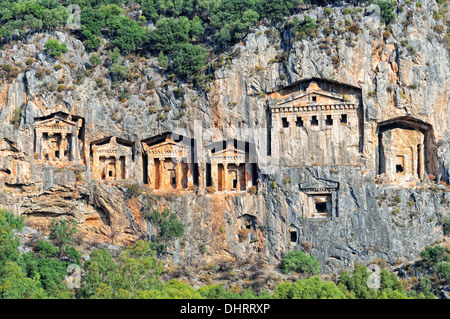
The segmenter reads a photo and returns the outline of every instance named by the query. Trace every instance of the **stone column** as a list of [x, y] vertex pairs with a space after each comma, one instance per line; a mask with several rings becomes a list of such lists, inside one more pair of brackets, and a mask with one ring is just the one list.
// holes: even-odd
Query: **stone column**
[[248, 173], [247, 168], [248, 170], [251, 166], [251, 164], [247, 163], [243, 163], [242, 166], [243, 164], [244, 180], [244, 184], [245, 182], [244, 187], [246, 191], [249, 187]]
[[92, 166], [91, 171], [92, 174], [94, 179], [98, 179], [99, 162], [99, 158], [97, 153], [96, 150], [96, 145], [93, 145], [93, 162]]
[[229, 190], [228, 179], [228, 164], [226, 163], [224, 163], [223, 166], [224, 167], [223, 172], [223, 180], [222, 178], [223, 184], [223, 189], [224, 191], [228, 191]]
[[159, 180], [160, 189], [162, 189], [166, 187], [165, 175], [164, 174], [165, 170], [164, 165], [165, 167], [165, 158], [160, 158], [159, 174], [160, 182]]
[[[188, 163], [186, 164], [188, 169], [187, 172], [187, 187], [193, 186], [193, 172], [194, 164], [192, 163]], [[199, 180], [198, 178], [199, 182], [200, 182], [200, 177]]]
[[419, 144], [418, 147], [418, 161], [417, 174], [420, 181], [422, 181], [424, 177], [424, 149], [423, 144]]
[[[116, 154], [115, 157], [115, 179], [117, 180], [122, 179], [122, 165], [120, 156]], [[125, 180], [125, 176], [123, 176], [124, 178]]]
[[36, 135], [36, 145], [35, 149], [36, 153], [42, 156], [42, 131], [40, 129], [36, 129], [35, 133]]
[[212, 185], [217, 192], [218, 190], [218, 164], [215, 162], [211, 162], [211, 179]]
[[72, 130], [71, 139], [70, 159], [74, 164], [78, 164], [79, 162], [79, 157], [78, 140], [77, 136], [78, 136], [77, 131], [79, 130], [74, 130], [76, 129]]
[[155, 169], [154, 158], [152, 157], [147, 156], [147, 182], [154, 190], [155, 186]]
[[175, 169], [176, 175], [176, 189], [181, 189], [182, 187], [182, 173], [181, 162], [177, 162], [176, 165], [176, 171]]
[[279, 113], [272, 113], [272, 130], [270, 131], [271, 137], [271, 164], [279, 164], [280, 156], [280, 146], [279, 148], [280, 140], [280, 136], [279, 132], [280, 128], [280, 124], [281, 118], [279, 117]]

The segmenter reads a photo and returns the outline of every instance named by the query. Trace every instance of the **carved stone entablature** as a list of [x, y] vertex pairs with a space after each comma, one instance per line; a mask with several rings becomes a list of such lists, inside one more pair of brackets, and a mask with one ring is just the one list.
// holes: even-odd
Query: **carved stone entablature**
[[355, 111], [357, 108], [356, 100], [354, 96], [347, 95], [328, 92], [321, 90], [319, 86], [315, 82], [311, 82], [308, 88], [304, 91], [292, 93], [289, 97], [281, 100], [277, 100], [270, 105], [272, 113], [293, 113], [300, 112], [298, 113], [323, 112], [332, 112]]
[[92, 169], [92, 175], [94, 179], [103, 180], [110, 180], [114, 181], [119, 180], [125, 180], [129, 179], [130, 171], [130, 166], [133, 161], [133, 142], [120, 139], [113, 136], [111, 137], [96, 141], [91, 143], [92, 155], [93, 160]]
[[162, 134], [143, 140], [142, 145], [145, 157], [144, 164], [144, 183], [149, 184], [151, 188], [156, 190], [187, 189], [193, 189], [194, 185], [198, 185], [198, 170], [197, 163], [194, 163], [194, 140], [181, 135], [173, 134], [170, 131]]
[[79, 117], [70, 115], [62, 112], [57, 112], [48, 116], [34, 119], [35, 143], [35, 160], [51, 164], [83, 164], [82, 150], [84, 145], [82, 132], [83, 128], [83, 119]]
[[319, 105], [297, 106], [285, 106], [277, 105], [271, 108], [272, 113], [299, 113], [297, 112], [304, 113], [311, 112], [315, 113], [322, 112], [337, 112], [341, 113], [344, 111], [356, 111], [357, 107], [354, 103], [342, 103], [340, 104]]
[[212, 154], [209, 150], [208, 154], [211, 163], [227, 163], [239, 165], [240, 164], [249, 162], [249, 158], [248, 153], [245, 153], [245, 151], [235, 149], [235, 148], [231, 147], [227, 148], [228, 149]]

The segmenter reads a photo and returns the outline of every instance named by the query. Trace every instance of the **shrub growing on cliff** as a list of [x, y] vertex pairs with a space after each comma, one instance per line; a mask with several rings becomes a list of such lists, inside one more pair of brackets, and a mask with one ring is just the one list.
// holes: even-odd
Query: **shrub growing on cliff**
[[387, 1], [382, 0], [375, 2], [380, 8], [381, 21], [387, 25], [392, 23], [394, 22], [396, 17], [395, 12], [395, 6], [391, 1]]
[[62, 56], [63, 53], [67, 53], [68, 51], [67, 45], [65, 43], [61, 43], [56, 39], [51, 39], [46, 42], [45, 47], [46, 53], [54, 58], [58, 58]]
[[159, 253], [163, 253], [166, 249], [166, 245], [172, 240], [183, 236], [184, 232], [184, 225], [178, 219], [177, 215], [171, 212], [166, 208], [162, 213], [157, 210], [153, 210], [153, 212], [150, 216], [150, 221], [155, 224], [158, 230], [158, 235], [156, 239], [156, 249]]
[[207, 50], [199, 46], [193, 45], [189, 43], [178, 45], [178, 49], [173, 53], [171, 62], [169, 66], [178, 76], [188, 79], [190, 79], [200, 71], [204, 67], [206, 62]]
[[59, 221], [53, 220], [50, 227], [50, 234], [49, 239], [54, 240], [54, 241], [59, 249], [60, 255], [61, 256], [66, 245], [70, 244], [74, 239], [74, 235], [78, 230], [77, 226], [75, 221], [71, 222], [71, 223], [66, 220], [61, 220]]
[[320, 269], [320, 265], [317, 259], [313, 256], [306, 253], [299, 251], [295, 250], [286, 254], [281, 263], [280, 267], [285, 273], [294, 272], [312, 274], [317, 274]]

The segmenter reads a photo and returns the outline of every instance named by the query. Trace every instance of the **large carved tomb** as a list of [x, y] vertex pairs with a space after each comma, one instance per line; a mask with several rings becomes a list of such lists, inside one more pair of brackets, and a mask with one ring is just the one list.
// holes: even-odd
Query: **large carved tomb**
[[198, 172], [197, 167], [193, 160], [193, 140], [183, 136], [166, 132], [166, 133], [150, 138], [143, 140], [142, 145], [144, 152], [144, 183], [149, 184], [154, 190], [192, 189], [193, 186], [198, 184]]
[[207, 147], [207, 186], [212, 186], [215, 190], [220, 192], [231, 191], [243, 191], [248, 190], [251, 186], [256, 185], [256, 157], [253, 144], [248, 143], [231, 139], [229, 140], [213, 143]]
[[113, 136], [93, 142], [91, 143], [92, 155], [92, 175], [93, 179], [111, 181], [125, 180], [129, 179], [131, 164], [133, 161], [133, 148], [134, 144], [133, 142], [117, 138]]
[[355, 165], [360, 163], [360, 154], [362, 147], [363, 126], [361, 122], [361, 115], [358, 89], [353, 87], [318, 79], [301, 82], [271, 94], [269, 98], [269, 108], [271, 124], [271, 139], [269, 155], [274, 156], [279, 156], [280, 164], [284, 166], [311, 165]]
[[379, 123], [378, 128], [378, 174], [385, 174], [387, 177], [387, 181], [395, 183], [408, 182], [415, 182], [423, 180], [426, 174], [435, 174], [436, 170], [434, 151], [433, 135], [431, 126], [417, 119], [408, 116], [404, 116]]
[[82, 118], [59, 112], [45, 117], [35, 118], [34, 122], [35, 138], [35, 160], [51, 164], [82, 164], [83, 160], [82, 156], [80, 156], [83, 146], [82, 134], [83, 122]]

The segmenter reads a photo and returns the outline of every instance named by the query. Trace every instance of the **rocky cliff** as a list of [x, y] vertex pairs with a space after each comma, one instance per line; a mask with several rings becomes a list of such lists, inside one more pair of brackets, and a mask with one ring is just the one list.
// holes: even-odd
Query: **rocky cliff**
[[[374, 4], [344, 14], [344, 7], [313, 7], [290, 19], [312, 17], [317, 23], [317, 33], [313, 37], [300, 38], [291, 32], [262, 25], [256, 27], [239, 43], [210, 63], [211, 81], [201, 90], [183, 82], [174, 83], [172, 76], [162, 73], [155, 58], [142, 56], [124, 56], [124, 63], [131, 71], [132, 77], [118, 85], [112, 81], [106, 64], [91, 68], [88, 53], [81, 42], [68, 32], [35, 33], [3, 45], [0, 55], [4, 76], [0, 83], [0, 177], [0, 207], [25, 215], [28, 226], [46, 233], [52, 220], [62, 218], [76, 220], [80, 229], [81, 244], [87, 251], [99, 242], [120, 246], [141, 238], [153, 239], [157, 231], [143, 212], [145, 207], [170, 208], [186, 226], [184, 236], [169, 247], [168, 258], [179, 264], [192, 264], [262, 260], [275, 266], [288, 250], [297, 249], [310, 252], [321, 261], [322, 272], [331, 272], [350, 267], [356, 262], [368, 263], [378, 257], [393, 263], [399, 260], [411, 260], [427, 245], [445, 240], [442, 222], [449, 213], [450, 140], [449, 61], [445, 39], [445, 20], [429, 14], [439, 9], [435, 1], [423, 0], [421, 7], [405, 3], [395, 22], [387, 29], [380, 21], [379, 8]], [[357, 128], [350, 130], [355, 138], [343, 137], [326, 148], [327, 128], [321, 126], [315, 134], [308, 126], [301, 135], [282, 133], [270, 108], [279, 102], [273, 95], [297, 84], [317, 82], [324, 92], [334, 85], [345, 103], [346, 93], [353, 97], [358, 109]], [[198, 175], [195, 187], [187, 189], [155, 190], [147, 185], [146, 159], [141, 141], [166, 132], [175, 132], [194, 138]], [[254, 188], [236, 192], [211, 189], [215, 177], [208, 176], [207, 145], [227, 139], [243, 141], [253, 144], [256, 166], [251, 177]], [[77, 163], [52, 163], [36, 151], [36, 124], [59, 112], [82, 120], [77, 151], [80, 159]], [[130, 143], [132, 155], [126, 165], [126, 177], [112, 181], [95, 178], [92, 144], [112, 136]], [[389, 172], [390, 162], [380, 160], [390, 155], [382, 150], [396, 141], [413, 140], [410, 131], [419, 132], [423, 138], [423, 149], [416, 154], [410, 178], [403, 180], [397, 178], [407, 167], [408, 155], [392, 158], [393, 172]], [[341, 160], [338, 151], [331, 162], [310, 158], [316, 147], [331, 152], [336, 149], [352, 149], [350, 161]], [[70, 51], [58, 60], [46, 55], [44, 45], [51, 37], [67, 44]], [[384, 132], [400, 128], [400, 137], [384, 144]], [[307, 210], [311, 205], [325, 210], [325, 215], [315, 219]], [[322, 206], [313, 202], [320, 195], [325, 198]]]

